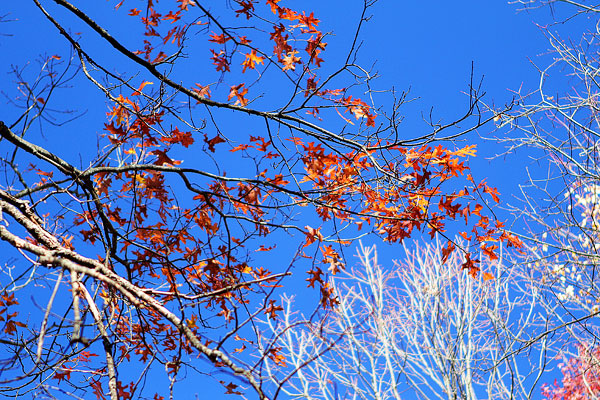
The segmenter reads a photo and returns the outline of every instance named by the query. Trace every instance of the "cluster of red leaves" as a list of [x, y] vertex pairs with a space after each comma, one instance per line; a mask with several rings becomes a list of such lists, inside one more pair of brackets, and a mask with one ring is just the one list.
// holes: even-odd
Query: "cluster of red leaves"
[[[477, 201], [487, 193], [495, 203], [499, 201], [498, 192], [484, 182], [475, 182], [464, 159], [475, 154], [474, 146], [450, 150], [441, 146], [412, 148], [394, 147], [390, 149], [394, 163], [379, 165], [377, 151], [366, 152], [359, 150], [344, 154], [328, 150], [321, 144], [291, 137], [305, 171], [299, 183], [309, 185], [303, 193], [312, 193], [311, 197], [295, 198], [298, 204], [314, 204], [317, 215], [324, 222], [335, 220], [341, 226], [353, 224], [360, 230], [365, 222], [389, 242], [400, 242], [417, 231], [426, 231], [432, 236], [446, 232], [446, 222], [462, 218], [467, 225], [474, 217], [472, 231], [460, 233], [468, 242], [478, 245], [485, 256], [495, 260], [498, 240], [520, 246], [518, 239], [502, 231], [502, 224], [489, 218], [482, 212], [485, 204]], [[199, 292], [219, 291], [236, 284], [244, 273], [258, 279], [267, 276], [270, 271], [252, 268], [235, 256], [231, 246], [221, 245], [211, 254], [205, 254], [201, 248], [224, 234], [221, 227], [221, 212], [229, 210], [254, 222], [254, 236], [270, 235], [269, 220], [264, 203], [281, 195], [287, 195], [289, 182], [280, 172], [268, 177], [268, 169], [259, 174], [254, 182], [230, 183], [216, 179], [192, 199], [197, 203], [194, 208], [169, 207], [173, 202], [161, 171], [143, 169], [115, 175], [99, 172], [94, 179], [101, 195], [133, 199], [132, 215], [124, 217], [117, 201], [103, 201], [104, 212], [110, 220], [121, 227], [128, 225], [130, 239], [122, 243], [121, 251], [126, 253], [131, 243], [138, 244], [131, 254], [138, 260], [131, 265], [130, 275], [168, 281], [170, 293], [176, 293], [181, 282], [193, 283]], [[121, 146], [124, 152], [142, 163], [144, 157], [154, 157], [153, 164], [160, 166], [175, 166], [181, 163], [168, 155], [173, 146], [188, 147], [194, 143], [193, 134], [173, 128], [168, 136], [157, 136], [151, 127], [162, 123], [162, 113], [144, 114], [137, 102], [122, 96], [108, 115], [112, 120], [106, 127], [110, 142]], [[249, 143], [239, 145], [230, 152], [244, 151], [256, 160], [269, 160], [280, 157], [272, 142], [261, 137], [251, 136]], [[310, 270], [309, 286], [319, 283], [324, 305], [334, 305], [333, 292], [320, 268]], [[93, 210], [79, 215], [76, 224], [89, 223], [90, 229], [81, 230], [83, 237], [93, 243], [99, 236], [98, 226], [88, 222], [98, 218]], [[223, 296], [216, 296], [207, 303], [211, 306], [220, 306], [222, 315], [231, 318], [228, 301], [244, 301], [243, 296], [225, 291]], [[322, 259], [333, 275], [343, 267], [342, 259], [331, 246], [322, 246]], [[348, 110], [359, 117], [372, 118], [366, 105], [359, 100], [348, 97], [344, 99]], [[376, 167], [393, 184], [372, 186], [364, 180]], [[443, 183], [464, 175], [470, 184], [459, 190], [449, 191], [443, 188]], [[323, 240], [321, 232], [307, 226], [306, 245]], [[224, 140], [218, 135], [211, 139], [204, 135], [204, 142], [213, 154]], [[478, 262], [467, 255], [464, 267], [474, 275], [479, 271]], [[176, 267], [170, 260], [176, 253], [189, 262], [187, 268]], [[247, 237], [231, 237], [227, 240], [239, 250], [244, 248]], [[443, 252], [446, 259], [455, 249], [450, 242]], [[148, 218], [149, 204], [153, 204], [157, 218]], [[173, 218], [185, 222], [173, 230]], [[174, 296], [166, 296], [165, 301], [172, 300]], [[237, 96], [243, 85], [235, 89]], [[116, 188], [114, 180], [122, 181]], [[203, 232], [204, 241], [197, 232]]]
[[[490, 222], [490, 218], [481, 212], [485, 206], [476, 201], [487, 193], [495, 203], [499, 201], [497, 190], [482, 182], [476, 183], [471, 175], [467, 175], [467, 180], [472, 184], [457, 191], [442, 192], [442, 184], [469, 171], [464, 159], [475, 154], [475, 146], [468, 146], [454, 151], [438, 146], [434, 148], [427, 146], [412, 149], [398, 148], [393, 150], [403, 155], [404, 165], [396, 163], [381, 166], [382, 173], [388, 174], [394, 182], [403, 183], [375, 188], [365, 183], [362, 178], [375, 167], [369, 154], [358, 152], [341, 155], [326, 151], [321, 144], [309, 143], [305, 144], [296, 137], [293, 142], [302, 149], [305, 172], [303, 182], [312, 182], [313, 188], [322, 193], [317, 211], [323, 222], [333, 218], [340, 222], [353, 222], [360, 228], [364, 222], [371, 224], [389, 242], [399, 242], [411, 236], [415, 230], [427, 230], [432, 238], [437, 234], [446, 232], [446, 222], [462, 217], [467, 225], [471, 217], [476, 219], [470, 236], [465, 232], [460, 233], [467, 241], [480, 245], [482, 252], [491, 259], [496, 259], [497, 241], [505, 241], [510, 246], [520, 246], [519, 239], [501, 230], [502, 225], [499, 221]], [[310, 227], [307, 232], [307, 245], [322, 238], [322, 233]], [[478, 272], [477, 261], [468, 257], [464, 267], [474, 274]], [[350, 209], [348, 199], [360, 199], [363, 207]], [[445, 258], [455, 249], [450, 242], [444, 254]], [[313, 277], [311, 283], [320, 279]], [[324, 259], [330, 259], [324, 252]]]
[[553, 385], [544, 385], [542, 389], [542, 394], [546, 399], [553, 400], [589, 400], [597, 398], [600, 391], [600, 348], [580, 346], [576, 357], [572, 357], [560, 366], [563, 376], [561, 381], [556, 380]]
[[9, 312], [10, 308], [19, 304], [15, 297], [14, 293], [9, 293], [5, 291], [0, 294], [0, 322], [3, 322], [4, 324], [2, 331], [8, 335], [15, 336], [17, 332], [17, 327], [26, 327], [27, 325], [14, 319], [18, 316], [18, 311]]
[[[107, 141], [122, 153], [120, 165], [133, 167], [115, 172], [115, 163], [108, 158], [96, 166], [93, 182], [100, 206], [82, 211], [74, 220], [84, 242], [94, 245], [100, 240], [106, 248], [114, 247], [129, 280], [167, 306], [181, 309], [179, 302], [189, 300], [214, 311], [227, 322], [232, 320], [237, 306], [246, 306], [251, 287], [241, 284], [248, 279], [259, 281], [255, 286], [270, 287], [276, 284], [265, 267], [252, 265], [250, 254], [275, 248], [265, 247], [264, 240], [280, 222], [279, 205], [312, 206], [320, 223], [337, 227], [333, 235], [347, 227], [358, 231], [367, 226], [389, 242], [400, 242], [417, 232], [445, 234], [449, 222], [462, 219], [473, 228], [461, 235], [493, 260], [500, 241], [519, 247], [519, 240], [503, 232], [501, 224], [485, 215], [487, 197], [499, 202], [497, 190], [471, 177], [466, 159], [475, 155], [474, 145], [452, 150], [439, 146], [408, 148], [390, 145], [370, 150], [345, 148], [345, 153], [317, 141], [288, 137], [293, 149], [286, 162], [294, 168], [272, 167], [283, 155], [271, 138], [255, 136], [231, 149], [228, 155], [248, 157], [257, 165], [269, 164], [254, 176], [238, 180], [206, 173], [192, 184], [180, 168], [175, 154], [196, 145], [211, 155], [229, 147], [221, 134], [199, 134], [176, 126], [164, 129], [167, 110], [143, 106], [144, 91], [150, 82], [143, 82], [127, 96], [121, 94], [112, 105], [105, 128]], [[186, 14], [201, 6], [193, 1], [181, 0], [171, 9], [160, 13], [154, 1], [149, 0], [145, 11], [129, 9], [129, 15], [141, 19], [144, 29], [143, 49], [136, 52], [154, 65], [168, 61], [169, 45], [179, 45], [192, 25], [206, 24], [220, 31], [207, 33], [211, 49], [207, 56], [217, 73], [246, 73], [272, 64], [288, 75], [303, 70], [298, 79], [307, 101], [314, 97], [329, 103], [347, 123], [353, 124], [344, 114], [365, 122], [365, 130], [374, 127], [376, 115], [372, 106], [341, 89], [322, 89], [315, 70], [325, 61], [321, 58], [326, 47], [316, 16], [281, 6], [279, 0], [265, 0], [276, 21], [268, 35], [274, 50], [267, 52], [252, 46], [253, 40], [209, 20], [186, 24]], [[114, 330], [121, 340], [114, 352], [120, 360], [146, 362], [157, 353], [174, 358], [164, 362], [170, 375], [178, 374], [181, 356], [195, 353], [188, 342], [176, 328], [157, 313], [139, 308], [137, 319], [128, 317], [107, 290], [101, 295], [117, 314], [123, 314]], [[338, 273], [344, 266], [340, 250], [325, 240], [325, 228], [305, 227], [304, 249], [316, 243], [324, 269], [313, 263], [307, 280], [310, 287], [318, 286], [323, 307], [335, 307], [336, 299], [326, 275]], [[248, 107], [250, 86], [243, 82], [230, 85], [225, 101], [229, 108]], [[234, 14], [249, 21], [255, 18], [258, 0], [235, 0]], [[202, 99], [216, 98], [209, 83], [203, 81], [190, 90]], [[195, 313], [185, 320], [189, 328], [200, 337], [202, 322]], [[261, 311], [270, 319], [283, 309], [270, 299]], [[176, 195], [169, 175], [181, 178], [188, 195]], [[53, 375], [58, 381], [69, 380], [73, 367], [65, 365]], [[135, 387], [117, 382], [121, 398], [131, 398]], [[279, 365], [285, 365], [285, 358], [273, 347], [266, 355]], [[467, 255], [464, 266], [475, 276], [478, 262]], [[104, 398], [101, 381], [90, 381], [97, 398]], [[458, 190], [445, 183], [466, 177], [467, 184]], [[0, 317], [19, 326], [4, 309], [0, 307]], [[445, 259], [456, 249], [450, 241], [444, 250]], [[237, 394], [236, 385], [223, 383], [228, 393]], [[52, 176], [38, 170], [42, 185]], [[119, 237], [115, 244], [107, 243], [110, 236]], [[304, 49], [296, 47], [297, 43], [307, 43]], [[319, 108], [312, 108], [312, 114], [317, 116]], [[346, 244], [338, 238], [336, 245]]]
[[[324, 61], [322, 55], [328, 45], [323, 41], [324, 35], [319, 28], [320, 20], [316, 18], [312, 12], [308, 15], [303, 11], [296, 11], [291, 8], [282, 6], [279, 0], [266, 0], [265, 4], [277, 20], [273, 25], [268, 38], [273, 44], [273, 52], [267, 52], [253, 45], [253, 40], [235, 29], [228, 29], [220, 24], [216, 24], [217, 32], [210, 30], [208, 42], [220, 46], [210, 49], [209, 57], [216, 71], [224, 74], [234, 72], [236, 65], [241, 67], [241, 74], [257, 69], [259, 65], [275, 64], [283, 71], [294, 71], [301, 65], [304, 78], [305, 96], [313, 96], [330, 101], [341, 109], [350, 113], [357, 119], [365, 119], [367, 126], [374, 126], [375, 114], [370, 106], [360, 99], [345, 95], [345, 89], [331, 90], [317, 90], [317, 75], [313, 68], [319, 68]], [[135, 52], [154, 64], [164, 62], [167, 56], [169, 45], [180, 45], [188, 30], [195, 26], [212, 26], [215, 22], [208, 16], [203, 20], [186, 23], [184, 17], [191, 12], [198, 12], [195, 1], [180, 1], [175, 9], [167, 9], [162, 12], [158, 11], [158, 5], [150, 0], [144, 13], [135, 8], [129, 10], [129, 16], [139, 17], [144, 29], [143, 49]], [[247, 19], [265, 19], [257, 13], [258, 0], [234, 0], [238, 8], [234, 9], [235, 15]], [[234, 100], [234, 104], [245, 108], [248, 104], [248, 86], [244, 81], [230, 86], [230, 90], [227, 99]], [[210, 98], [210, 83], [196, 83], [197, 88], [192, 89], [203, 97]], [[314, 108], [310, 113], [316, 116], [319, 108]], [[297, 43], [305, 43], [304, 48], [297, 47]], [[349, 119], [342, 116], [346, 121], [351, 123]]]

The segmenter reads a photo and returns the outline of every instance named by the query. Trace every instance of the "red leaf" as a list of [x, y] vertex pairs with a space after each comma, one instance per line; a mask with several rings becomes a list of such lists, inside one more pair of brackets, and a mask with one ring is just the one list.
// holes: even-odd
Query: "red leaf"
[[218, 135], [213, 138], [209, 140], [206, 134], [204, 136], [204, 142], [208, 144], [208, 147], [210, 151], [214, 153], [215, 151], [215, 145], [217, 144], [226, 142], [226, 140], [225, 140]]
[[449, 240], [446, 246], [447, 247], [442, 247], [442, 263], [445, 263], [448, 259], [449, 257], [455, 249], [455, 248], [454, 244], [450, 241]]
[[157, 160], [153, 163], [156, 165], [162, 165], [166, 164], [173, 165], [175, 164], [175, 161], [171, 159], [167, 156], [166, 151], [159, 150], [155, 150], [150, 154], [157, 155]]
[[223, 44], [232, 39], [230, 38], [232, 37], [225, 36], [225, 34], [222, 34], [218, 35], [214, 33], [210, 34], [209, 36], [212, 38], [208, 40], [211, 42], [215, 42], [216, 43]]

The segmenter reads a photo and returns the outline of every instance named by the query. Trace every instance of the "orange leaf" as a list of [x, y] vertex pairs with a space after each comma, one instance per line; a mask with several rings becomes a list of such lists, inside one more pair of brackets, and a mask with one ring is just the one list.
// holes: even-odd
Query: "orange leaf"
[[215, 42], [216, 43], [223, 44], [232, 39], [230, 37], [226, 37], [225, 34], [218, 35], [214, 33], [210, 34], [209, 36], [212, 38], [208, 40], [211, 42]]
[[323, 241], [324, 237], [323, 236], [320, 232], [320, 228], [314, 229], [307, 225], [307, 226], [304, 227], [307, 229], [306, 236], [306, 242], [305, 247], [311, 244], [317, 240], [320, 242]]
[[136, 96], [140, 95], [142, 90], [145, 86], [150, 84], [151, 86], [153, 83], [154, 82], [145, 81], [143, 82], [142, 82], [138, 89], [133, 93], [132, 92], [132, 96]]
[[252, 52], [247, 54], [246, 53], [246, 58], [242, 64], [244, 66], [242, 72], [245, 72], [247, 68], [254, 69], [255, 69], [257, 63], [258, 64], [263, 64], [264, 57], [258, 56], [256, 50], [252, 50]]
[[244, 83], [231, 87], [229, 97], [228, 95], [228, 100], [231, 100], [234, 96], [238, 100], [236, 100], [235, 104], [239, 104], [243, 107], [244, 107], [248, 104], [248, 100], [244, 97], [248, 93], [248, 89], [244, 87]]
[[192, 0], [176, 0], [180, 3], [179, 8], [182, 10], [187, 10], [188, 8], [188, 6], [196, 6], [195, 2]]
[[287, 55], [283, 57], [282, 62], [284, 64], [283, 71], [290, 70], [295, 70], [295, 64], [299, 64], [302, 62], [301, 61], [300, 57], [297, 57], [298, 51], [292, 51], [287, 53]]
[[445, 263], [451, 254], [455, 249], [455, 248], [454, 244], [450, 241], [449, 240], [446, 247], [442, 247], [442, 263]]

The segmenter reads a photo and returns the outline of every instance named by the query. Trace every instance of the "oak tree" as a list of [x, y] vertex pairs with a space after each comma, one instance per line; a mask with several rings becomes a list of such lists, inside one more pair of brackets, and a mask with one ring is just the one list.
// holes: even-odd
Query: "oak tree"
[[[319, 294], [321, 307], [330, 308], [339, 303], [326, 277], [345, 268], [344, 248], [361, 234], [374, 234], [394, 244], [421, 232], [432, 237], [460, 230], [465, 241], [461, 246], [446, 238], [443, 259], [458, 251], [464, 254], [463, 266], [475, 277], [480, 269], [472, 251], [497, 259], [498, 240], [515, 247], [520, 241], [507, 233], [489, 211], [489, 205], [499, 201], [497, 190], [469, 172], [468, 159], [476, 154], [475, 145], [454, 145], [451, 141], [490, 121], [479, 113], [480, 93], [472, 84], [464, 115], [449, 123], [432, 122], [426, 133], [413, 135], [402, 131], [400, 111], [404, 94], [378, 90], [374, 72], [359, 65], [360, 34], [375, 2], [365, 0], [343, 45], [329, 56], [331, 35], [316, 13], [295, 8], [297, 3], [275, 0], [238, 0], [214, 2], [191, 0], [110, 1], [94, 4], [61, 0], [30, 0], [36, 11], [28, 15], [47, 39], [46, 55], [24, 53], [30, 63], [12, 68], [14, 86], [4, 88], [10, 101], [0, 116], [0, 234], [3, 266], [0, 281], [1, 364], [0, 391], [7, 396], [33, 395], [95, 397], [99, 399], [172, 398], [178, 382], [206, 375], [226, 393], [270, 398], [272, 392], [263, 375], [265, 361], [285, 363], [277, 347], [259, 351], [257, 317], [278, 318], [282, 308], [272, 294], [287, 287], [292, 272]], [[87, 114], [78, 108], [82, 103], [94, 105]], [[2, 17], [10, 28], [12, 14]]]

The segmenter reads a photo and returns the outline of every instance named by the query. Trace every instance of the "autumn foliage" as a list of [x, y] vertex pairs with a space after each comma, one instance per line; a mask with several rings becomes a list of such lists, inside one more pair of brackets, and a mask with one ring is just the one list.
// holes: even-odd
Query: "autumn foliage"
[[600, 361], [598, 357], [600, 354], [599, 348], [579, 345], [577, 355], [569, 358], [559, 365], [562, 375], [562, 379], [556, 379], [553, 385], [544, 385], [542, 392], [544, 398], [552, 400], [563, 400], [570, 399], [585, 400], [597, 398], [600, 393]]
[[[470, 172], [467, 159], [476, 155], [475, 146], [435, 143], [456, 125], [432, 126], [430, 134], [405, 140], [399, 133], [398, 106], [392, 94], [377, 105], [367, 84], [368, 78], [355, 63], [357, 48], [354, 44], [343, 59], [328, 59], [328, 35], [315, 13], [294, 9], [294, 2], [241, 0], [212, 4], [191, 0], [105, 3], [98, 8], [130, 27], [127, 34], [102, 26], [96, 16], [64, 0], [35, 2], [44, 25], [74, 51], [45, 58], [34, 86], [20, 75], [15, 103], [23, 106], [12, 121], [0, 123], [3, 176], [0, 188], [0, 239], [18, 255], [12, 278], [2, 277], [3, 369], [13, 388], [23, 391], [49, 390], [43, 381], [100, 399], [166, 398], [179, 380], [196, 373], [214, 374], [228, 395], [253, 390], [260, 399], [270, 397], [261, 379], [261, 359], [252, 358], [259, 343], [253, 321], [258, 317], [277, 318], [281, 307], [271, 294], [285, 286], [289, 275], [297, 275], [318, 293], [323, 308], [338, 304], [327, 279], [345, 267], [344, 249], [358, 234], [371, 232], [392, 243], [423, 233], [429, 237], [459, 231], [466, 245], [458, 247], [449, 239], [444, 248], [444, 260], [455, 251], [465, 252], [465, 267], [475, 276], [480, 269], [472, 251], [494, 260], [500, 242], [519, 247], [520, 241], [506, 232], [488, 210], [500, 197], [496, 190]], [[78, 91], [97, 90], [108, 100], [108, 113], [101, 123], [92, 120], [79, 135], [97, 144], [97, 153], [84, 153], [76, 163], [68, 149], [52, 146], [26, 121], [48, 115], [57, 90], [77, 97]], [[36, 312], [27, 317], [27, 307], [17, 308], [29, 297], [27, 278], [45, 283], [36, 296]], [[459, 121], [474, 121], [461, 135], [486, 122], [476, 115], [478, 96], [473, 92], [466, 112]], [[154, 368], [166, 376], [164, 389], [140, 384]], [[103, 54], [85, 40], [88, 36], [110, 46], [110, 54]], [[275, 346], [264, 353], [275, 363], [286, 364]], [[61, 123], [50, 127], [57, 137], [69, 138]], [[71, 32], [70, 23], [86, 29], [79, 37]], [[184, 73], [193, 60], [198, 73]], [[68, 88], [68, 79], [81, 79], [79, 84]], [[233, 384], [230, 374], [242, 379]]]

